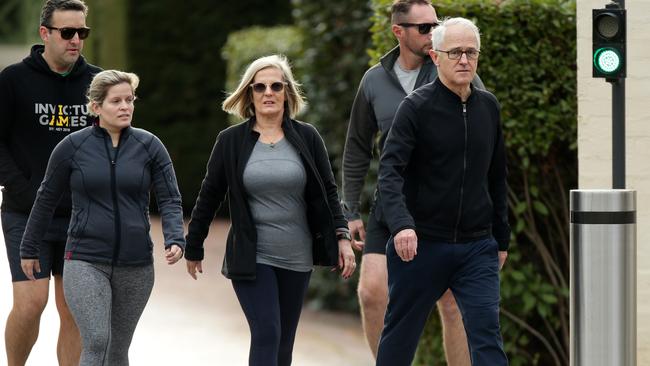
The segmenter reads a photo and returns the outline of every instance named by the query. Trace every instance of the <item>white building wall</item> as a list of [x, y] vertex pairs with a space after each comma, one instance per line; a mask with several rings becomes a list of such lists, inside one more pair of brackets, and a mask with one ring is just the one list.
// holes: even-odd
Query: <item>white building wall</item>
[[[625, 3], [627, 10], [627, 41], [626, 118], [626, 188], [637, 190], [637, 348], [638, 365], [650, 365], [650, 185], [650, 0], [629, 0]], [[612, 182], [611, 85], [602, 79], [592, 78], [592, 9], [605, 7], [609, 0], [577, 0], [578, 104], [578, 133], [579, 189], [611, 188]]]

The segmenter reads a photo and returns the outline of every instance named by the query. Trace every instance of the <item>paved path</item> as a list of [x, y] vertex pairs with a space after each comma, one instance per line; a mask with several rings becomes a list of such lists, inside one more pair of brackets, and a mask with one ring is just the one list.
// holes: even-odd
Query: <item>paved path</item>
[[[152, 296], [136, 331], [130, 353], [131, 365], [223, 365], [228, 366], [247, 365], [249, 341], [248, 327], [230, 284], [220, 273], [227, 223], [219, 222], [214, 224], [207, 242], [204, 274], [195, 282], [185, 272], [184, 262], [170, 267], [162, 262], [161, 235], [159, 222], [155, 220], [152, 226], [152, 233], [158, 246], [155, 259], [156, 281]], [[368, 366], [373, 364], [371, 356], [362, 336], [360, 322], [358, 317], [305, 310], [300, 321], [294, 353], [294, 365], [301, 366]], [[27, 365], [55, 365], [55, 345], [58, 323], [54, 302], [50, 301], [41, 321], [41, 333]], [[4, 324], [11, 305], [11, 286], [5, 251], [0, 249], [0, 324]], [[0, 347], [0, 366], [6, 363], [4, 347]], [[4, 346], [4, 331], [0, 336]]]

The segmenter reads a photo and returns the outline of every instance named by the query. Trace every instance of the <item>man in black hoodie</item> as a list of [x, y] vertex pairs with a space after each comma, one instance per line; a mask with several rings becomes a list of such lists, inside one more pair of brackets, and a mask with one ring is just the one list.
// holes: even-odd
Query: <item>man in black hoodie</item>
[[24, 365], [38, 336], [40, 317], [48, 298], [50, 273], [54, 276], [56, 305], [60, 316], [61, 324], [57, 349], [59, 365], [75, 365], [79, 363], [80, 343], [78, 330], [64, 300], [62, 283], [63, 257], [71, 206], [69, 193], [61, 199], [40, 250], [40, 268], [35, 281], [29, 281], [21, 270], [19, 249], [24, 229], [38, 189], [43, 178], [51, 150], [67, 135], [91, 124], [87, 111], [85, 94], [92, 77], [101, 69], [87, 63], [81, 55], [84, 42], [89, 33], [86, 23], [87, 7], [82, 0], [46, 0], [41, 12], [39, 33], [44, 45], [33, 45], [30, 55], [21, 62], [8, 67], [0, 73], [0, 183], [3, 187], [3, 199], [0, 213], [13, 284], [13, 308], [8, 317], [5, 330], [5, 343], [9, 366]]
[[448, 288], [452, 290], [461, 313], [467, 336], [472, 366], [500, 366], [508, 364], [500, 332], [499, 319], [499, 303], [500, 299], [499, 270], [506, 260], [510, 234], [507, 205], [506, 158], [498, 101], [491, 93], [474, 87], [471, 82], [476, 73], [480, 51], [480, 37], [478, 29], [471, 21], [463, 18], [450, 18], [433, 31], [431, 57], [438, 70], [438, 79], [416, 90], [405, 98], [398, 108], [381, 156], [379, 172], [379, 191], [383, 213], [391, 234], [386, 251], [388, 274], [389, 301], [377, 357], [377, 366], [406, 366], [411, 364], [424, 324], [434, 304]]

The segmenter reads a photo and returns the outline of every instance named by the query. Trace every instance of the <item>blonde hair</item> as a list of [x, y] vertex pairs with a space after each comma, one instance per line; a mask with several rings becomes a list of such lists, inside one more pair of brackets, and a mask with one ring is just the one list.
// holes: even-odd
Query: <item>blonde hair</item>
[[95, 103], [101, 105], [106, 97], [108, 91], [111, 87], [122, 83], [126, 83], [130, 85], [134, 94], [139, 84], [139, 78], [136, 74], [115, 70], [105, 70], [95, 75], [92, 80], [87, 92], [87, 101], [88, 113], [93, 116], [97, 117], [92, 108], [92, 104]]
[[252, 93], [250, 86], [256, 74], [260, 71], [267, 68], [275, 68], [281, 71], [283, 75], [283, 81], [287, 83], [284, 89], [285, 96], [286, 110], [292, 119], [307, 105], [299, 85], [294, 78], [289, 63], [285, 56], [279, 55], [271, 55], [256, 59], [246, 69], [236, 89], [226, 98], [222, 104], [222, 109], [229, 114], [235, 115], [241, 118], [249, 118], [255, 115]]

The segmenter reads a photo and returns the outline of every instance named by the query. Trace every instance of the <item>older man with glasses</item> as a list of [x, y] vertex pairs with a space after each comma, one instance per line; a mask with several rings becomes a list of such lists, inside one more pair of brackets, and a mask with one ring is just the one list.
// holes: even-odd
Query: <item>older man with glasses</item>
[[42, 7], [39, 32], [43, 45], [33, 45], [30, 55], [21, 62], [7, 67], [0, 75], [0, 184], [4, 187], [1, 211], [2, 226], [13, 283], [13, 307], [8, 317], [5, 330], [5, 341], [8, 366], [24, 365], [38, 336], [40, 317], [48, 301], [50, 275], [54, 276], [55, 299], [61, 322], [57, 351], [59, 365], [78, 365], [81, 347], [78, 330], [64, 300], [62, 279], [65, 245], [70, 217], [71, 203], [69, 193], [60, 201], [40, 249], [39, 267], [34, 280], [29, 280], [21, 269], [20, 242], [38, 189], [43, 178], [51, 151], [67, 135], [91, 124], [86, 105], [85, 93], [92, 78], [101, 69], [87, 63], [81, 55], [85, 39], [91, 30], [86, 27], [87, 6], [81, 0], [47, 0]]
[[476, 73], [480, 51], [480, 37], [478, 29], [470, 20], [451, 17], [433, 31], [430, 56], [438, 71], [438, 79], [408, 95], [399, 106], [380, 161], [379, 182], [382, 209], [391, 234], [387, 249], [389, 302], [377, 358], [377, 366], [407, 366], [411, 364], [427, 317], [436, 301], [450, 288], [453, 293], [462, 315], [468, 341], [472, 365], [508, 365], [500, 332], [499, 319], [500, 286], [499, 271], [506, 260], [510, 234], [507, 207], [506, 158], [498, 100], [490, 93], [473, 87], [471, 83]]
[[[391, 8], [391, 30], [400, 44], [381, 58], [380, 62], [369, 69], [362, 78], [351, 112], [343, 159], [343, 190], [344, 202], [355, 249], [363, 251], [358, 292], [365, 334], [372, 353], [376, 356], [388, 300], [388, 286], [385, 248], [391, 233], [382, 218], [380, 198], [377, 194], [369, 214], [366, 228], [360, 214], [360, 197], [373, 155], [378, 156], [382, 149], [399, 103], [412, 91], [435, 80], [438, 74], [428, 54], [432, 47], [431, 32], [438, 24], [436, 12], [429, 0], [395, 0]], [[451, 366], [469, 366], [469, 355], [466, 337], [459, 311], [451, 291], [447, 291], [437, 303], [443, 327], [443, 341], [447, 363]], [[473, 82], [476, 87], [485, 88], [477, 75]]]

